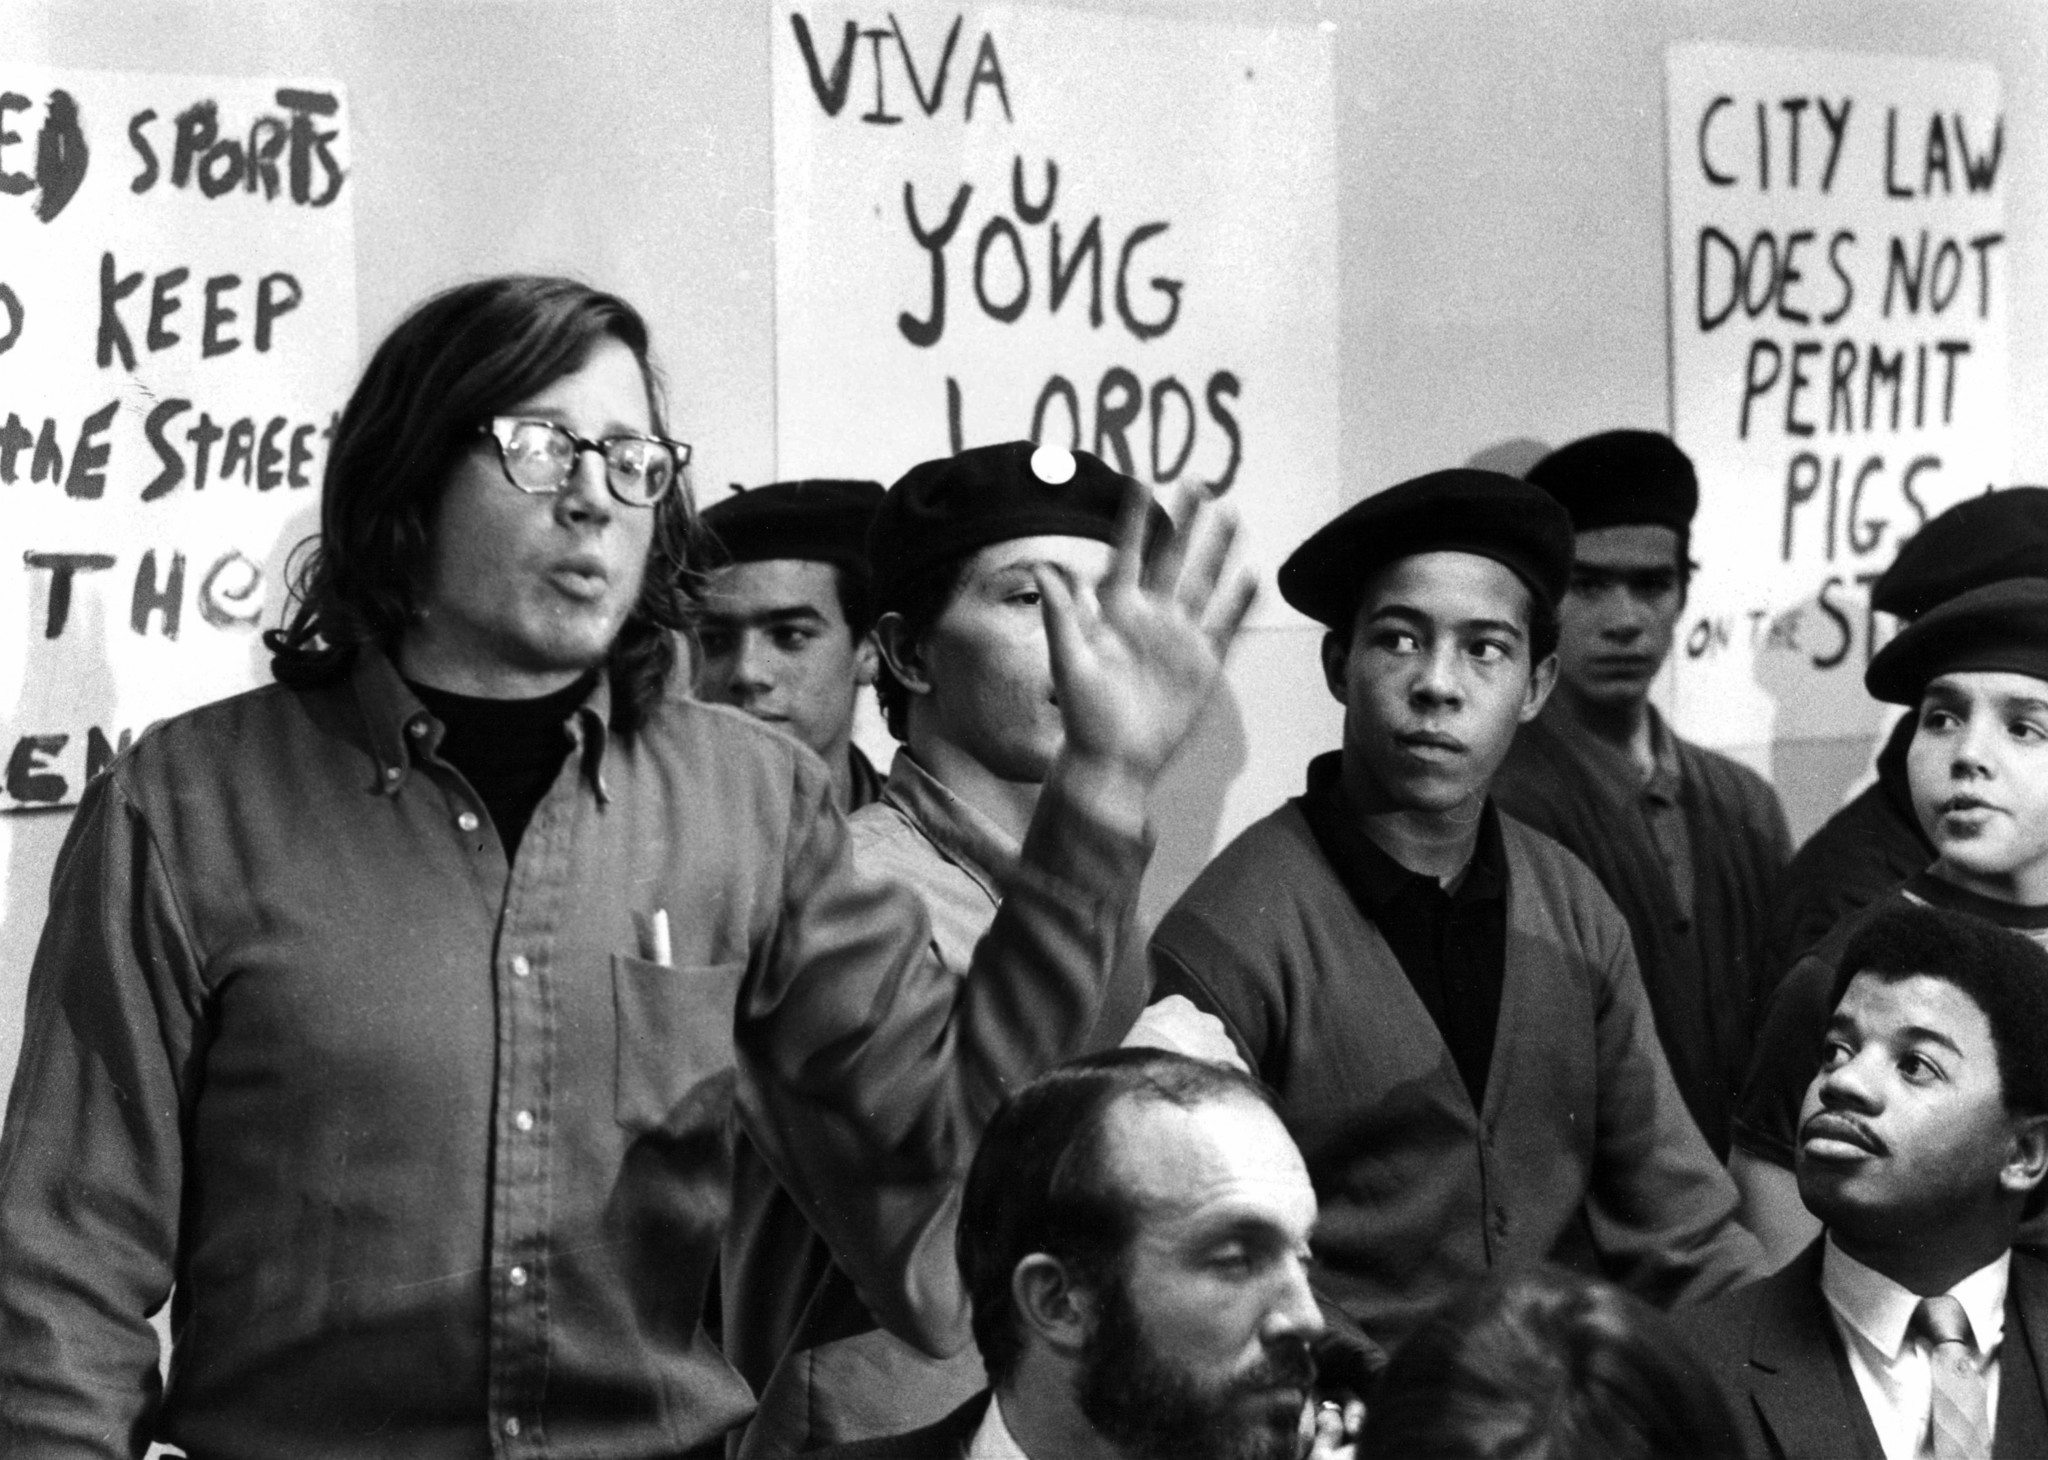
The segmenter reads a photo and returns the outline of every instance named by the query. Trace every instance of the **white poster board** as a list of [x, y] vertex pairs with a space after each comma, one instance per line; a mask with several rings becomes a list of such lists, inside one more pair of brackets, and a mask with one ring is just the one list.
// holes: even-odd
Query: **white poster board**
[[[1248, 531], [1249, 560], [1267, 570], [1336, 509], [1338, 469], [1335, 177], [1329, 36], [1323, 30], [1097, 14], [1037, 5], [933, 6], [911, 2], [879, 12], [828, 4], [772, 5], [776, 228], [777, 462], [779, 476], [867, 476], [889, 482], [913, 464], [968, 446], [1028, 437], [1087, 449], [1154, 487], [1194, 478], [1222, 487]], [[1264, 613], [1285, 613], [1269, 592]]]
[[332, 424], [357, 369], [348, 113], [342, 89], [330, 81], [51, 71], [0, 64], [0, 508], [9, 524], [0, 557], [0, 814], [73, 805], [90, 775], [149, 722], [266, 679], [258, 626], [278, 621], [289, 549], [317, 528], [319, 485]]
[[1888, 714], [1864, 695], [1861, 677], [1882, 627], [1868, 609], [1867, 588], [1919, 524], [1964, 497], [2007, 484], [2009, 468], [2005, 184], [2013, 143], [2002, 122], [1998, 76], [1989, 66], [1949, 61], [1686, 45], [1667, 53], [1674, 435], [1699, 468], [1702, 498], [1691, 547], [1699, 564], [1674, 655], [1673, 717], [1689, 737], [1724, 748], [1871, 734]]

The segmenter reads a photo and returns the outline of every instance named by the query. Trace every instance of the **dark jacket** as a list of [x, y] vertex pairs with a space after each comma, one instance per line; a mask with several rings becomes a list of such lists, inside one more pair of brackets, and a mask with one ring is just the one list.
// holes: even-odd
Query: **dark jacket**
[[1906, 762], [1916, 716], [1902, 716], [1877, 759], [1877, 779], [1832, 815], [1796, 852], [1768, 909], [1760, 961], [1764, 979], [1772, 989], [1805, 952], [1821, 941], [1835, 926], [1935, 860], [1937, 852], [1920, 827], [1913, 810]]
[[[1727, 1393], [1743, 1449], [1756, 1460], [1883, 1460], [1883, 1453], [1819, 1282], [1824, 1241], [1818, 1241], [1772, 1277], [1674, 1317], [1681, 1331]], [[2001, 1384], [1993, 1450], [1995, 1459], [2048, 1456], [2048, 1396], [2044, 1396], [2048, 1350], [2048, 1264], [2017, 1249], [2013, 1255], [2000, 1360]]]
[[1660, 1306], [1724, 1291], [1762, 1270], [1755, 1241], [1733, 1221], [1735, 1191], [1685, 1111], [1660, 1052], [1625, 924], [1586, 867], [1547, 838], [1503, 816], [1508, 896], [1505, 977], [1489, 1081], [1476, 1110], [1436, 1025], [1381, 934], [1354, 902], [1294, 802], [1249, 827], [1212, 862], [1162, 922], [1153, 941], [1155, 997], [1179, 992], [1220, 1017], [1252, 1070], [1274, 1088], [1322, 1203], [1316, 1241], [1320, 1287], [1379, 1343], [1393, 1345], [1457, 1285], [1491, 1270], [1559, 1260], [1590, 1264]]
[[1749, 1058], [1752, 1031], [1770, 990], [1759, 959], [1764, 915], [1792, 853], [1789, 832], [1778, 798], [1762, 777], [1731, 759], [1670, 734], [1678, 764], [1678, 804], [1687, 825], [1694, 884], [1692, 914], [1686, 915], [1663, 865], [1638, 788], [1617, 778], [1614, 753], [1604, 752], [1554, 704], [1546, 714], [1522, 728], [1493, 788], [1500, 808], [1563, 844], [1590, 867], [1625, 916], [1663, 1047], [1682, 1097], [1717, 1157], [1727, 1154], [1729, 1116]]

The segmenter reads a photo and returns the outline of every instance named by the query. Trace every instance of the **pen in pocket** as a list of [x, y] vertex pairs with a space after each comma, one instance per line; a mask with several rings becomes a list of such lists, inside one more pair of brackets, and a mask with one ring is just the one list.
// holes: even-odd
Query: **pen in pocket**
[[638, 952], [643, 960], [665, 967], [672, 967], [672, 945], [669, 919], [665, 908], [658, 908], [650, 914], [635, 913], [633, 917], [640, 947]]

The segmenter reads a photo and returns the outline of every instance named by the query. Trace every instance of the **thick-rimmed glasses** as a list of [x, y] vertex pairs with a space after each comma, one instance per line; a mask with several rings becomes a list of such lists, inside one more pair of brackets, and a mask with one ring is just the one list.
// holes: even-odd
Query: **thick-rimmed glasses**
[[615, 435], [596, 440], [581, 437], [560, 424], [542, 419], [496, 416], [477, 429], [495, 441], [506, 480], [523, 492], [538, 495], [558, 494], [571, 477], [579, 454], [592, 450], [603, 458], [608, 491], [623, 505], [651, 508], [673, 488], [692, 451], [687, 443], [634, 434]]

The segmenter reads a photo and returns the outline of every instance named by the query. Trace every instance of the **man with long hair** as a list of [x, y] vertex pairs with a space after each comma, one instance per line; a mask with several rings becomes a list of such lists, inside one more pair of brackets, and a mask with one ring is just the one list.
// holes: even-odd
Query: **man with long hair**
[[[179, 716], [145, 735], [86, 794], [60, 859], [30, 989], [24, 1052], [0, 1141], [0, 1453], [139, 1456], [153, 1438], [205, 1457], [715, 1454], [753, 1400], [705, 1331], [706, 1301], [729, 1201], [733, 1111], [809, 1220], [832, 1238], [884, 1322], [935, 1349], [964, 1340], [964, 1317], [924, 1301], [948, 1197], [1000, 1092], [1077, 1049], [1107, 996], [1101, 947], [1144, 864], [1143, 798], [1211, 692], [1240, 610], [1205, 584], [1139, 581], [1134, 533], [1098, 596], [1046, 592], [1068, 735], [1024, 855], [1038, 875], [1008, 900], [965, 985], [931, 962], [917, 900], [853, 869], [829, 768], [787, 735], [671, 692], [692, 530], [682, 445], [667, 438], [645, 324], [625, 301], [568, 280], [514, 276], [459, 286], [424, 303], [378, 348], [338, 424], [326, 476], [321, 535], [288, 627], [270, 639], [278, 683]], [[152, 1314], [172, 1292], [170, 1387], [160, 1395]]]

